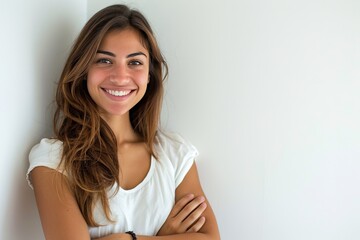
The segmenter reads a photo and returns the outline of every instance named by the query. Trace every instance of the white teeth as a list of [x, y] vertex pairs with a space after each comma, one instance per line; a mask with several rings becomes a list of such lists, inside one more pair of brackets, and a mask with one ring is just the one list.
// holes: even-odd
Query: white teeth
[[131, 91], [132, 90], [121, 91], [111, 90], [105, 89], [106, 92], [114, 96], [123, 96], [128, 95]]

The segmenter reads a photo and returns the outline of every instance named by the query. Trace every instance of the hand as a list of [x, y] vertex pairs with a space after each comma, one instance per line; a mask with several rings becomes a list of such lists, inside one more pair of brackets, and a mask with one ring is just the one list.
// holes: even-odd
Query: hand
[[157, 235], [160, 236], [176, 234], [188, 232], [198, 232], [205, 223], [205, 217], [201, 216], [205, 210], [207, 206], [205, 202], [205, 197], [201, 196], [195, 198], [193, 194], [189, 194], [179, 200], [174, 206], [169, 215], [167, 219], [158, 232]]

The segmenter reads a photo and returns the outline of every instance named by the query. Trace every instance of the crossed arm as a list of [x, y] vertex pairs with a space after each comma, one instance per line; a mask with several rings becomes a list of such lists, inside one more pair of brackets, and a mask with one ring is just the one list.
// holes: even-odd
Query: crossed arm
[[[75, 199], [64, 176], [54, 170], [44, 167], [37, 167], [31, 172], [31, 176], [38, 208], [44, 233], [47, 240], [56, 240], [73, 239], [86, 240], [90, 239], [86, 222], [82, 216]], [[171, 240], [183, 240], [187, 239], [198, 240], [218, 240], [220, 237], [215, 217], [210, 205], [205, 196], [200, 183], [195, 163], [194, 163], [182, 182], [176, 190], [175, 197], [176, 203], [165, 222], [157, 234], [157, 236], [137, 236], [138, 240]], [[99, 238], [96, 240], [131, 240], [131, 236], [124, 233], [118, 233]], [[57, 176], [54, 182], [54, 174]]]

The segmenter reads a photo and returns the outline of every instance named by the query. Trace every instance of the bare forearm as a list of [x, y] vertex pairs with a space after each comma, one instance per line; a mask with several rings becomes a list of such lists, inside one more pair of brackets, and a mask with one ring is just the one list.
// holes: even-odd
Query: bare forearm
[[182, 234], [178, 234], [163, 236], [138, 236], [137, 239], [140, 240], [189, 240], [187, 239], [196, 240], [220, 240], [220, 238], [215, 236], [212, 236], [208, 234], [202, 233], [184, 233]]
[[[195, 240], [218, 240], [221, 238], [214, 236], [216, 237], [208, 235], [210, 234], [200, 233], [185, 233], [181, 234], [177, 234], [164, 236], [139, 236], [138, 234], [137, 239], [140, 240], [186, 240], [190, 239]], [[131, 236], [127, 234], [112, 234], [105, 237], [98, 238], [93, 240], [131, 240]]]

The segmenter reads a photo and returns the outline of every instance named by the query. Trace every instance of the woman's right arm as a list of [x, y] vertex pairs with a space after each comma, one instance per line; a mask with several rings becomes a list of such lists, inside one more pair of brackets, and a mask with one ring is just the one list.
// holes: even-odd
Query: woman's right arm
[[31, 172], [31, 178], [37, 204], [44, 234], [47, 240], [61, 240], [66, 239], [89, 240], [90, 238], [88, 231], [87, 225], [81, 213], [74, 196], [71, 191], [69, 185], [65, 176], [55, 170], [45, 167], [36, 167]]

